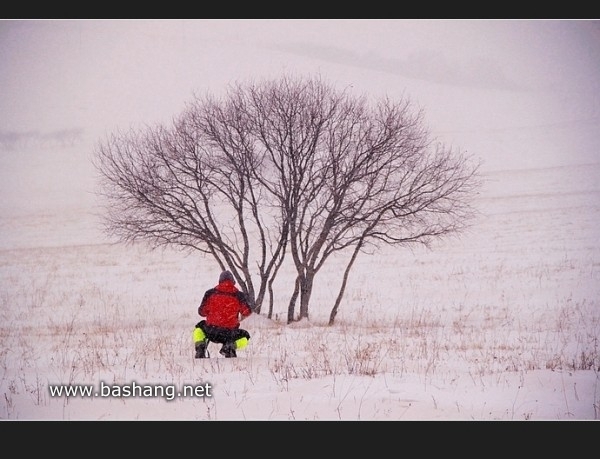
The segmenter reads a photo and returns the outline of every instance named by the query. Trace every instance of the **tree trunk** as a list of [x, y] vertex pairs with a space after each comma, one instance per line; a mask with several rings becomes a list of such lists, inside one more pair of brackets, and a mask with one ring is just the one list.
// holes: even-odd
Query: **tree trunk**
[[348, 263], [344, 272], [343, 279], [339, 292], [334, 305], [331, 311], [328, 325], [331, 326], [334, 324], [335, 318], [337, 314], [339, 306], [343, 297], [347, 283], [348, 277], [353, 264], [356, 259], [359, 252], [363, 244], [363, 240], [362, 238], [355, 248], [351, 258]]
[[299, 320], [304, 318], [309, 319], [309, 304], [312, 291], [315, 274], [314, 272], [309, 272], [304, 278], [301, 284], [300, 299], [300, 313]]
[[295, 306], [298, 295], [300, 291], [300, 277], [299, 275], [296, 279], [295, 283], [295, 287], [288, 306], [288, 309], [287, 324], [293, 323], [294, 319]]

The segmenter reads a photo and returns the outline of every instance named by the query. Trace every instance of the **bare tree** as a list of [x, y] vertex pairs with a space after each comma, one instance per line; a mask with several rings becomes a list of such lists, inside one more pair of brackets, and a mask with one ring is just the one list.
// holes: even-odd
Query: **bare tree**
[[[95, 164], [102, 177], [100, 193], [107, 198], [105, 225], [106, 232], [124, 242], [147, 241], [154, 247], [173, 245], [210, 254], [222, 269], [230, 269], [244, 291], [248, 293], [254, 303], [255, 311], [260, 313], [263, 300], [268, 289], [271, 293], [271, 311], [273, 302], [271, 285], [285, 253], [287, 225], [272, 225], [276, 218], [263, 215], [274, 207], [265, 202], [260, 188], [249, 171], [259, 173], [260, 167], [252, 150], [246, 118], [234, 95], [227, 103], [220, 105], [208, 98], [192, 103], [169, 129], [160, 126], [138, 131], [114, 134], [99, 144], [96, 150]], [[257, 288], [254, 284], [251, 269], [253, 261], [257, 263], [260, 282]]]
[[334, 322], [346, 286], [348, 275], [360, 251], [373, 244], [405, 245], [414, 243], [429, 244], [432, 240], [458, 231], [466, 226], [472, 213], [469, 200], [478, 185], [476, 178], [477, 165], [469, 165], [467, 158], [440, 145], [433, 146], [423, 125], [422, 111], [414, 112], [408, 99], [395, 104], [386, 98], [371, 108], [365, 98], [357, 99], [344, 92], [340, 92], [317, 79], [299, 80], [284, 78], [270, 83], [250, 87], [254, 111], [252, 117], [261, 147], [275, 172], [256, 179], [279, 201], [289, 228], [289, 249], [298, 275], [288, 306], [288, 323], [296, 319], [295, 308], [298, 297], [300, 301], [299, 319], [309, 318], [309, 306], [316, 275], [333, 253], [350, 250], [352, 254], [344, 273], [342, 285], [330, 315], [330, 325]]
[[[374, 105], [315, 79], [282, 78], [274, 81], [231, 86], [226, 99], [196, 98], [169, 130], [162, 127], [112, 136], [97, 148], [97, 165], [104, 179], [104, 193], [109, 197], [108, 231], [126, 241], [145, 239], [157, 244], [175, 244], [211, 254], [222, 268], [229, 267], [259, 308], [269, 294], [269, 317], [273, 310], [273, 281], [289, 252], [297, 275], [288, 304], [288, 322], [307, 317], [316, 276], [334, 252], [350, 253], [329, 323], [333, 324], [345, 291], [349, 273], [359, 253], [372, 246], [423, 243], [463, 230], [472, 214], [470, 198], [478, 186], [477, 167], [462, 155], [429, 140], [421, 111], [414, 111], [408, 99], [395, 103], [385, 98]], [[256, 287], [253, 282], [254, 265], [261, 280]], [[295, 308], [299, 298], [299, 315]]]

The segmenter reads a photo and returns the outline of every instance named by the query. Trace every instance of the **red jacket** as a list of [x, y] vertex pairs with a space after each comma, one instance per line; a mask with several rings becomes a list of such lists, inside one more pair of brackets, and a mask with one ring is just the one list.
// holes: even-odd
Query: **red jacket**
[[198, 314], [206, 319], [206, 324], [226, 328], [238, 328], [240, 325], [240, 319], [249, 316], [252, 312], [247, 296], [236, 288], [233, 282], [229, 280], [225, 280], [206, 292], [198, 309]]

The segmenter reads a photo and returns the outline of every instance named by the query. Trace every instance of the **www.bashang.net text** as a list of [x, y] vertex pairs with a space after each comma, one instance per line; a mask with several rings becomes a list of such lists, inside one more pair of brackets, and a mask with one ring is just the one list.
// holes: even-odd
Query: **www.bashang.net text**
[[212, 397], [212, 385], [209, 383], [203, 383], [196, 385], [183, 385], [179, 391], [175, 385], [141, 384], [134, 382], [127, 384], [116, 384], [112, 385], [101, 382], [98, 386], [92, 385], [62, 384], [48, 385], [49, 391], [51, 397], [64, 397], [101, 398], [112, 397], [127, 398], [131, 397], [150, 398], [160, 397], [170, 401], [182, 397]]

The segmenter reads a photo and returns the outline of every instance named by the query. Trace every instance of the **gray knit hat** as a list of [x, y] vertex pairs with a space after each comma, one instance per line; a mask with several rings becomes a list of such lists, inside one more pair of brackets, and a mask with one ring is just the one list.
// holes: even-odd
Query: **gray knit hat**
[[226, 270], [222, 272], [219, 277], [219, 283], [220, 283], [226, 280], [230, 280], [231, 281], [235, 284], [235, 280], [233, 275], [230, 271]]

